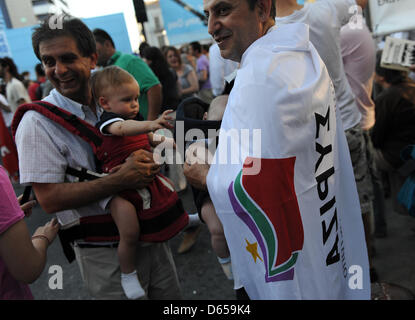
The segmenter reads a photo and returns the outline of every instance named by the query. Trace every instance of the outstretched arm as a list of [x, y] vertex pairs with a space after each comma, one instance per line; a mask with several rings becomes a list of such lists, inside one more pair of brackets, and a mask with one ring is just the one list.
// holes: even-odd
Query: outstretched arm
[[174, 128], [169, 122], [169, 120], [173, 120], [173, 118], [167, 115], [173, 112], [173, 110], [166, 110], [159, 118], [153, 121], [139, 121], [135, 120], [117, 121], [112, 123], [105, 127], [105, 131], [113, 135], [120, 136], [132, 136], [152, 132], [159, 129], [166, 128]]

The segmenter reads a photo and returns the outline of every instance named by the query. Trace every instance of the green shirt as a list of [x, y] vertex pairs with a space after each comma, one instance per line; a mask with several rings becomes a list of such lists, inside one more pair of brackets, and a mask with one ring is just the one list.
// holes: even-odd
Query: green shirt
[[139, 85], [140, 89], [139, 103], [140, 107], [139, 113], [144, 117], [142, 118], [147, 119], [148, 111], [148, 106], [147, 91], [152, 87], [156, 85], [161, 84], [158, 79], [148, 65], [140, 58], [134, 55], [128, 54], [124, 54], [119, 51], [116, 51], [109, 61], [108, 65], [114, 65], [119, 67], [127, 71], [135, 78]]

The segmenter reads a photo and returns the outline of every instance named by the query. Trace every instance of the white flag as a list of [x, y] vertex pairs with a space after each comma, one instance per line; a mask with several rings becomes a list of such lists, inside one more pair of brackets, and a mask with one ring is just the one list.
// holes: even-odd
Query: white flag
[[340, 118], [336, 110], [334, 89], [325, 67], [314, 48], [308, 40], [308, 27], [303, 24], [289, 24], [279, 26], [252, 44], [244, 54], [224, 115], [215, 160], [210, 169], [207, 180], [210, 195], [223, 226], [230, 251], [235, 277], [241, 281], [251, 299], [370, 299], [369, 267], [360, 208], [349, 152]]

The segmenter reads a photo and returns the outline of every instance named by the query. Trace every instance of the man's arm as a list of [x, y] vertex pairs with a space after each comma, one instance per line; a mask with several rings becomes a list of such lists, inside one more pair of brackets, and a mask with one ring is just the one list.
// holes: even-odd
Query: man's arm
[[157, 84], [157, 85], [152, 86], [147, 92], [148, 107], [147, 120], [153, 120], [157, 119], [158, 116], [161, 109], [162, 99], [162, 88], [161, 84]]
[[357, 5], [359, 6], [363, 9], [367, 6], [368, 0], [355, 0]]
[[140, 189], [145, 187], [152, 182], [155, 176], [160, 171], [160, 166], [154, 163], [152, 153], [144, 150], [139, 150], [130, 156], [118, 171], [105, 177], [91, 181], [74, 183], [33, 183], [32, 185], [38, 202], [47, 213], [53, 213], [64, 210], [82, 207], [97, 201], [126, 189]]
[[0, 103], [0, 109], [1, 109], [7, 112], [11, 112], [11, 111], [10, 107], [6, 105], [1, 102]]

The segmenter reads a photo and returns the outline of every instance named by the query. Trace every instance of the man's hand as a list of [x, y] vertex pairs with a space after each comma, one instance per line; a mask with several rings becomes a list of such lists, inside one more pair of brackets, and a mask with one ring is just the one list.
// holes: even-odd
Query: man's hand
[[206, 178], [210, 167], [208, 160], [210, 158], [208, 157], [209, 151], [201, 146], [205, 144], [195, 143], [189, 147], [186, 153], [186, 160], [183, 169], [188, 182], [195, 188], [202, 190], [207, 190]]
[[126, 189], [139, 189], [143, 188], [147, 186], [152, 182], [156, 175], [160, 170], [160, 165], [156, 164], [153, 158], [153, 154], [145, 150], [138, 150], [130, 155], [126, 160], [125, 163], [110, 171], [120, 180], [120, 183], [124, 184]]

